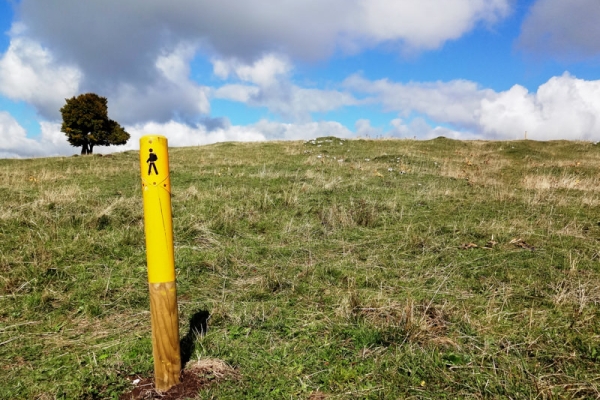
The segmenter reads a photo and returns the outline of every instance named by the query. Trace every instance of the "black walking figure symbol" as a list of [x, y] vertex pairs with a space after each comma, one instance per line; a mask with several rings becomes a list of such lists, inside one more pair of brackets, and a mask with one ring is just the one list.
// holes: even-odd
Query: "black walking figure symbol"
[[149, 163], [148, 175], [150, 175], [152, 170], [153, 168], [155, 173], [157, 176], [158, 174], [158, 172], [155, 163], [158, 159], [157, 155], [154, 152], [153, 154], [153, 149], [149, 149], [149, 157], [147, 161], [147, 163]]

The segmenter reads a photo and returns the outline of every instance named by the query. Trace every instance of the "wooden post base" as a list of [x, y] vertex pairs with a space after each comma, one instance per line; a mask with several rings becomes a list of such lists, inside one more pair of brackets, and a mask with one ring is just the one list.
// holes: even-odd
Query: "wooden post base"
[[176, 384], [180, 383], [181, 361], [180, 352], [178, 313], [175, 282], [167, 282], [165, 283], [149, 283], [153, 352], [155, 376], [155, 387], [157, 391], [166, 391]]

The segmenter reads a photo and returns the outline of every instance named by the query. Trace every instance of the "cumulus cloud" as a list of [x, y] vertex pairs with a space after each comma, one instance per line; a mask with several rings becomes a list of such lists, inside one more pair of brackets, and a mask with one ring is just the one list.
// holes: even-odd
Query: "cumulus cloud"
[[[125, 126], [131, 137], [127, 144], [122, 146], [96, 147], [95, 152], [102, 154], [139, 149], [139, 140], [142, 136], [150, 134], [160, 134], [166, 136], [169, 141], [169, 145], [174, 147], [203, 145], [226, 141], [249, 142], [272, 140], [304, 140], [329, 135], [348, 138], [354, 136], [353, 132], [337, 122], [330, 121], [312, 122], [300, 124], [284, 123], [262, 120], [248, 126], [235, 126], [221, 120], [210, 120], [192, 126], [181, 122], [171, 121], [163, 123], [149, 122]], [[0, 110], [0, 158], [13, 158], [68, 155], [78, 154], [79, 150], [69, 145], [60, 129], [60, 124], [56, 123], [43, 122], [41, 128], [42, 133], [39, 138], [34, 139], [26, 137], [26, 131], [6, 112]]]
[[284, 56], [278, 56], [274, 54], [267, 54], [250, 64], [242, 61], [236, 58], [224, 59], [213, 58], [213, 70], [215, 75], [222, 79], [227, 79], [230, 75], [234, 75], [240, 80], [253, 83], [262, 86], [268, 86], [276, 83], [281, 77], [285, 77], [291, 71], [292, 66], [288, 59]]
[[308, 122], [311, 118], [311, 113], [331, 111], [344, 106], [355, 105], [360, 102], [349, 93], [333, 90], [325, 90], [309, 88], [302, 88], [291, 83], [288, 74], [291, 69], [290, 65], [286, 60], [271, 54], [267, 54], [250, 65], [235, 59], [225, 60], [213, 59], [213, 68], [215, 75], [223, 79], [235, 78], [242, 82], [226, 84], [214, 90], [212, 94], [214, 98], [224, 99], [241, 102], [253, 107], [265, 107], [271, 112], [293, 121]]
[[282, 81], [272, 85], [261, 87], [236, 84], [222, 86], [214, 91], [213, 97], [241, 102], [253, 107], [264, 107], [273, 113], [296, 122], [307, 122], [311, 120], [311, 113], [325, 112], [338, 109], [345, 106], [355, 105], [360, 103], [352, 94], [334, 90], [325, 90], [299, 87], [286, 81]]
[[483, 99], [481, 106], [480, 126], [483, 132], [494, 136], [500, 139], [522, 138], [526, 130], [529, 138], [540, 140], [561, 139], [584, 140], [600, 140], [600, 81], [588, 81], [576, 78], [567, 73], [559, 77], [554, 77], [539, 87], [536, 93], [530, 93], [524, 88], [518, 85], [513, 86], [510, 90], [500, 93], [492, 99]]
[[523, 23], [521, 32], [518, 42], [519, 47], [529, 53], [539, 56], [544, 56], [566, 61], [575, 61], [589, 59], [599, 59], [600, 53], [600, 43], [597, 39], [600, 35], [600, 3], [596, 0], [538, 0], [532, 7], [528, 16]]
[[370, 126], [370, 120], [366, 119], [358, 119], [355, 124], [355, 132], [358, 137], [369, 137], [373, 138], [384, 135], [383, 129]]
[[244, 84], [226, 84], [214, 90], [212, 94], [214, 98], [231, 100], [233, 101], [245, 103], [250, 103], [252, 99], [257, 98], [261, 92], [260, 88], [256, 86], [252, 86]]
[[81, 149], [72, 147], [67, 141], [64, 133], [60, 131], [61, 127], [60, 123], [45, 121], [40, 121], [41, 134], [38, 140], [42, 145], [44, 150], [37, 156], [51, 156], [64, 155], [79, 154]]
[[[139, 140], [142, 136], [150, 134], [161, 134], [168, 138], [170, 147], [197, 146], [229, 141], [240, 142], [256, 142], [270, 140], [304, 140], [326, 135], [334, 135], [340, 137], [353, 137], [353, 133], [342, 125], [336, 122], [325, 121], [302, 124], [291, 124], [262, 120], [257, 123], [245, 126], [233, 126], [222, 121], [215, 123], [200, 123], [193, 126], [175, 121], [169, 121], [164, 123], [152, 122], [141, 123], [125, 127], [132, 136], [127, 144], [122, 146], [97, 147], [93, 150], [100, 154], [105, 154], [139, 149]], [[78, 154], [79, 152], [64, 141], [64, 134], [59, 131], [61, 125], [48, 123], [42, 128], [43, 134], [39, 140], [25, 138], [23, 129], [13, 120], [6, 124], [4, 120], [6, 113], [0, 112], [0, 138], [14, 136], [15, 131], [21, 135], [19, 139], [15, 139], [11, 146], [0, 147], [0, 158], [13, 158]], [[24, 151], [25, 146], [36, 150], [30, 151]]]
[[61, 62], [46, 48], [26, 36], [28, 29], [16, 23], [10, 34], [11, 38], [9, 47], [0, 59], [0, 94], [17, 101], [24, 101], [34, 106], [43, 118], [49, 120], [60, 119], [60, 109], [65, 103], [65, 99], [76, 95], [83, 91], [92, 91], [109, 98], [109, 115], [120, 122], [126, 124], [150, 120], [164, 122], [173, 119], [188, 121], [194, 121], [210, 112], [209, 89], [190, 80], [190, 62], [195, 53], [195, 45], [181, 43], [169, 51], [163, 49], [156, 57], [152, 65], [155, 72], [152, 80], [143, 83], [125, 82], [110, 84], [95, 85], [84, 82], [84, 75], [78, 68]]
[[151, 122], [127, 126], [127, 130], [131, 135], [130, 141], [124, 146], [120, 148], [113, 148], [113, 151], [135, 149], [139, 149], [139, 139], [145, 135], [158, 133], [167, 137], [170, 146], [178, 147], [183, 146], [195, 146], [227, 141], [262, 141], [267, 139], [264, 134], [251, 126], [231, 126], [227, 125], [213, 129], [208, 129], [206, 125], [200, 124], [192, 126], [180, 122], [172, 121], [163, 123]]
[[455, 80], [448, 82], [424, 82], [398, 83], [385, 79], [374, 81], [367, 80], [359, 75], [354, 75], [345, 80], [344, 86], [354, 91], [367, 94], [372, 97], [366, 100], [382, 105], [384, 111], [398, 111], [402, 117], [407, 117], [413, 113], [424, 114], [437, 121], [444, 123], [450, 123], [473, 128], [478, 125], [480, 105], [482, 99], [495, 96], [491, 89], [481, 89], [477, 83], [465, 80]]
[[235, 57], [247, 60], [257, 59], [264, 53], [277, 52], [304, 59], [318, 59], [330, 54], [339, 46], [356, 49], [388, 41], [399, 41], [413, 48], [424, 49], [438, 48], [445, 41], [458, 38], [480, 22], [492, 23], [510, 13], [510, 0], [424, 0], [417, 2], [406, 0], [292, 0], [278, 3], [276, 8], [270, 0], [239, 1], [235, 0], [210, 1], [180, 0], [175, 8], [170, 1], [116, 0], [93, 0], [82, 2], [71, 0], [60, 0], [49, 2], [42, 0], [22, 0], [18, 7], [20, 18], [30, 27], [32, 36], [44, 40], [64, 58], [74, 62], [93, 77], [126, 80], [146, 79], [151, 72], [144, 67], [152, 64], [160, 49], [185, 41], [199, 43], [225, 57]]
[[357, 25], [357, 31], [352, 33], [360, 39], [375, 42], [402, 40], [411, 49], [434, 49], [439, 47], [446, 41], [458, 38], [472, 29], [479, 21], [490, 24], [510, 14], [510, 1], [500, 0], [475, 0], [471, 1], [455, 0], [447, 0], [442, 2], [435, 0], [420, 0], [419, 2], [391, 0], [364, 0], [359, 2], [360, 17]]
[[41, 134], [38, 139], [34, 139], [27, 137], [25, 129], [8, 113], [4, 111], [0, 111], [0, 158], [16, 158], [63, 155], [72, 153], [71, 148], [64, 138], [64, 134], [60, 132], [60, 125], [55, 123], [43, 122], [41, 125]]
[[290, 84], [284, 84], [262, 88], [256, 96], [252, 97], [248, 104], [256, 106], [263, 106], [268, 108], [272, 112], [278, 114], [295, 121], [309, 121], [311, 113], [331, 111], [349, 105], [354, 105], [358, 103], [351, 94], [333, 90], [309, 89], [303, 88]]
[[165, 122], [174, 119], [191, 123], [195, 121], [201, 116], [210, 113], [209, 89], [190, 80], [190, 61], [195, 51], [194, 46], [183, 44], [176, 47], [173, 51], [161, 53], [154, 62], [155, 69], [158, 73], [152, 81], [145, 84], [121, 83], [113, 90], [109, 92], [109, 115], [123, 124], [133, 124], [143, 121]]
[[264, 133], [267, 139], [272, 140], [306, 140], [321, 136], [334, 136], [342, 138], [348, 138], [354, 136], [354, 133], [340, 123], [333, 121], [325, 121], [301, 123], [282, 123], [264, 120], [262, 120], [251, 126]]
[[385, 134], [394, 137], [404, 138], [425, 139], [425, 140], [443, 136], [448, 138], [465, 140], [468, 139], [482, 139], [479, 136], [470, 132], [465, 132], [453, 130], [442, 126], [431, 126], [423, 117], [417, 117], [408, 122], [406, 122], [400, 118], [394, 119], [390, 122], [393, 128]]
[[65, 98], [73, 96], [77, 91], [83, 75], [77, 68], [59, 63], [55, 59], [49, 51], [38, 43], [20, 35], [18, 30], [13, 29], [13, 37], [7, 50], [0, 59], [0, 93], [13, 100], [24, 101], [32, 105], [46, 118], [54, 119], [59, 117], [59, 110], [65, 102]]
[[139, 138], [147, 134], [160, 133], [168, 138], [170, 146], [191, 146], [208, 144], [227, 141], [239, 141], [243, 142], [252, 141], [277, 140], [294, 140], [307, 139], [325, 135], [334, 135], [340, 137], [349, 137], [354, 134], [339, 123], [328, 121], [299, 124], [284, 123], [262, 120], [257, 123], [245, 126], [234, 126], [226, 124], [212, 129], [200, 124], [192, 126], [173, 121], [162, 123], [151, 122], [127, 127], [132, 137], [129, 143], [122, 148], [112, 148], [115, 151], [138, 148]]
[[[30, 156], [35, 155], [39, 149], [39, 143], [26, 137], [26, 132], [10, 114], [4, 111], [0, 111], [0, 157], [5, 158], [13, 158], [21, 156], [19, 155]], [[21, 154], [17, 153], [20, 151], [22, 152]]]
[[95, 87], [83, 82], [83, 74], [79, 69], [62, 63], [53, 56], [49, 50], [23, 35], [26, 30], [13, 29], [10, 46], [0, 59], [0, 93], [13, 100], [24, 101], [34, 106], [45, 120], [60, 120], [60, 109], [65, 103], [65, 99], [76, 95], [83, 91], [92, 91], [109, 98], [109, 115], [124, 125], [149, 120], [163, 122], [173, 119], [188, 121], [195, 121], [210, 112], [209, 89], [190, 80], [190, 61], [195, 52], [195, 48], [188, 44], [181, 44], [168, 52], [163, 50], [152, 63], [156, 73], [152, 80], [144, 83], [122, 82]]
[[[464, 81], [401, 84], [385, 80], [369, 81], [359, 76], [350, 77], [346, 82], [347, 86], [370, 95], [369, 101], [381, 105], [387, 111], [397, 111], [400, 117], [414, 117], [409, 124], [400, 119], [394, 120], [392, 135], [407, 137], [430, 137], [435, 134], [450, 137], [508, 139], [523, 138], [526, 131], [529, 139], [546, 140], [555, 139], [600, 140], [600, 81], [585, 81], [566, 73], [559, 77], [554, 77], [539, 87], [537, 92], [531, 92], [517, 84], [507, 91], [499, 92], [479, 88], [474, 82]], [[442, 126], [433, 127], [424, 119], [418, 117], [423, 117]]]
[[[45, 119], [56, 120], [65, 99], [81, 92], [94, 92], [109, 98], [109, 114], [123, 124], [134, 125], [150, 120], [161, 123], [173, 120], [193, 125], [210, 112], [209, 95], [244, 102], [252, 106], [264, 107], [288, 120], [308, 122], [312, 112], [325, 112], [358, 102], [347, 92], [298, 87], [290, 81], [294, 60], [320, 60], [338, 50], [354, 52], [383, 43], [397, 43], [400, 48], [423, 50], [435, 48], [466, 33], [479, 23], [492, 23], [510, 13], [510, 0], [424, 0], [417, 3], [406, 0], [292, 0], [274, 6], [269, 0], [224, 0], [220, 2], [181, 0], [175, 8], [169, 1], [115, 0], [89, 0], [84, 3], [72, 0], [58, 0], [51, 3], [41, 0], [22, 0], [16, 4], [17, 21], [11, 34], [11, 45], [0, 61], [0, 93], [14, 100], [22, 100], [34, 105]], [[202, 86], [190, 78], [190, 62], [199, 55], [213, 57], [215, 77], [236, 82], [214, 90]]]

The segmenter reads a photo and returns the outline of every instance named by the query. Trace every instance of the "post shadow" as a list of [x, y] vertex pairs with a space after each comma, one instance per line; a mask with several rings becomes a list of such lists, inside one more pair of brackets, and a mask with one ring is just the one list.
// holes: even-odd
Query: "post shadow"
[[180, 341], [180, 347], [181, 367], [182, 371], [190, 360], [195, 348], [195, 339], [197, 335], [204, 336], [206, 333], [208, 328], [207, 324], [211, 314], [206, 310], [201, 310], [194, 313], [190, 318], [189, 325], [189, 329], [187, 333]]

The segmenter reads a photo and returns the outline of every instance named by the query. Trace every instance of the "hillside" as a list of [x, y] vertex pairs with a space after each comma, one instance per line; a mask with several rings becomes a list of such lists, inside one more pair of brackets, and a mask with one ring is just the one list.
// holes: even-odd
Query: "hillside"
[[[237, 374], [225, 379], [210, 375], [198, 398], [562, 398], [599, 398], [600, 316], [600, 146], [585, 142], [463, 142], [440, 138], [429, 141], [393, 140], [342, 140], [330, 137], [304, 142], [228, 143], [170, 150], [176, 265], [182, 338], [191, 359], [218, 359], [235, 368]], [[0, 399], [115, 398], [130, 388], [132, 378], [152, 375], [151, 347], [138, 152], [126, 152], [113, 155], [0, 161], [0, 374], [3, 378]], [[188, 334], [191, 317], [210, 313], [206, 336]]]

